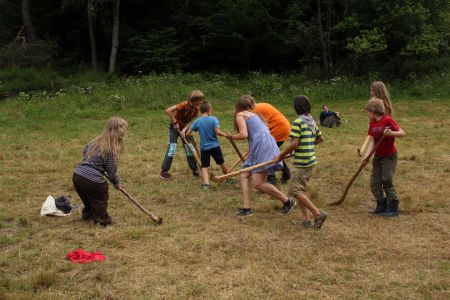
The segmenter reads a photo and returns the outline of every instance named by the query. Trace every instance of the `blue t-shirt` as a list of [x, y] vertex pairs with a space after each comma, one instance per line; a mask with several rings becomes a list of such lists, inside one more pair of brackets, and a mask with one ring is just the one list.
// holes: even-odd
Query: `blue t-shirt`
[[200, 135], [200, 147], [202, 151], [209, 150], [220, 146], [215, 130], [215, 128], [220, 128], [219, 122], [217, 118], [212, 116], [201, 116], [193, 122], [190, 128], [191, 131], [198, 131]]

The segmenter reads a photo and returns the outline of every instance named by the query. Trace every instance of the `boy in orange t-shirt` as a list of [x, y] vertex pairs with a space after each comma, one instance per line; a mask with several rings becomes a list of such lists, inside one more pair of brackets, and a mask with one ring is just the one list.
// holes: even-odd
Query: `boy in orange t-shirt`
[[[278, 147], [281, 147], [284, 143], [289, 138], [291, 129], [291, 125], [289, 121], [282, 113], [269, 103], [256, 103], [255, 99], [252, 96], [250, 100], [253, 104], [253, 111], [261, 116], [267, 123], [271, 134], [277, 143]], [[282, 182], [286, 183], [290, 178], [290, 171], [286, 163], [283, 160], [282, 178]], [[269, 183], [276, 184], [276, 179], [275, 174], [270, 174], [266, 177]]]

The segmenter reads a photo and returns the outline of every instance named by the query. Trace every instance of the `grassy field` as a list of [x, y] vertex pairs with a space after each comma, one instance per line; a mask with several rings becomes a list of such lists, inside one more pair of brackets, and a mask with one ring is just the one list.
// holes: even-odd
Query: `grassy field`
[[[157, 298], [176, 299], [195, 298], [224, 299], [385, 298], [450, 299], [450, 144], [450, 98], [447, 93], [425, 98], [412, 92], [410, 98], [393, 89], [396, 119], [408, 136], [398, 141], [399, 161], [396, 183], [401, 201], [401, 215], [393, 220], [369, 216], [367, 212], [374, 204], [369, 188], [370, 166], [355, 183], [346, 201], [339, 207], [326, 207], [327, 203], [339, 198], [347, 181], [357, 169], [359, 161], [356, 151], [366, 136], [367, 120], [362, 108], [368, 96], [368, 87], [339, 82], [325, 85], [273, 79], [225, 82], [219, 78], [202, 80], [193, 76], [182, 82], [171, 76], [124, 80], [112, 87], [106, 81], [68, 87], [50, 95], [45, 92], [23, 93], [0, 102], [0, 299], [56, 298], [103, 299]], [[323, 129], [325, 142], [317, 148], [319, 163], [312, 178], [309, 193], [314, 202], [329, 212], [329, 219], [321, 230], [302, 230], [290, 222], [299, 216], [298, 208], [286, 218], [276, 215], [279, 203], [263, 195], [254, 194], [255, 217], [239, 220], [234, 214], [235, 208], [241, 206], [240, 186], [216, 185], [211, 192], [201, 191], [198, 180], [192, 178], [180, 146], [173, 167], [174, 181], [164, 182], [157, 177], [167, 142], [167, 120], [161, 109], [179, 100], [194, 87], [204, 90], [225, 130], [232, 131], [233, 104], [239, 94], [253, 92], [259, 99], [275, 103], [292, 121], [295, 116], [291, 104], [294, 95], [301, 93], [311, 96], [316, 118], [323, 102], [342, 114], [344, 124], [338, 129]], [[39, 210], [47, 195], [70, 194], [74, 203], [81, 203], [71, 184], [72, 171], [81, 158], [82, 146], [102, 130], [107, 117], [117, 114], [127, 119], [130, 125], [126, 152], [120, 164], [123, 186], [146, 206], [164, 218], [163, 226], [155, 226], [117, 191], [110, 189], [110, 213], [116, 223], [107, 229], [82, 223], [79, 211], [66, 218], [39, 217]], [[80, 247], [103, 252], [107, 257], [105, 262], [80, 265], [65, 260], [66, 253]], [[237, 157], [227, 140], [222, 140], [226, 161], [234, 163]], [[284, 192], [288, 186], [279, 185]]]

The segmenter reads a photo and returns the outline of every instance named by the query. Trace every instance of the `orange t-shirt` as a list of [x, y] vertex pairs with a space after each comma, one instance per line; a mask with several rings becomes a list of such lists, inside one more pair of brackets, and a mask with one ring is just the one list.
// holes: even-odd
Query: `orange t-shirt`
[[262, 116], [268, 124], [269, 129], [274, 139], [278, 142], [286, 141], [289, 137], [291, 129], [291, 125], [289, 121], [282, 113], [269, 103], [257, 103], [255, 107], [254, 112]]

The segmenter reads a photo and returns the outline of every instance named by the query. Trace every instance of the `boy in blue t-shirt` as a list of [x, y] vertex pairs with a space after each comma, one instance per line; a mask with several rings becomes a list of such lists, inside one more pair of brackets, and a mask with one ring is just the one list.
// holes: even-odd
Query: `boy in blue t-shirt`
[[212, 111], [212, 107], [210, 103], [204, 100], [199, 107], [200, 112], [202, 115], [197, 119], [193, 123], [186, 133], [187, 137], [194, 131], [198, 131], [200, 136], [200, 144], [201, 156], [202, 170], [201, 172], [203, 181], [202, 186], [203, 190], [208, 190], [210, 188], [208, 172], [208, 168], [210, 167], [210, 157], [213, 157], [216, 163], [221, 167], [224, 174], [226, 174], [230, 171], [224, 161], [223, 155], [219, 143], [218, 136], [226, 137], [227, 134], [221, 131], [219, 122], [217, 118], [211, 115]]

